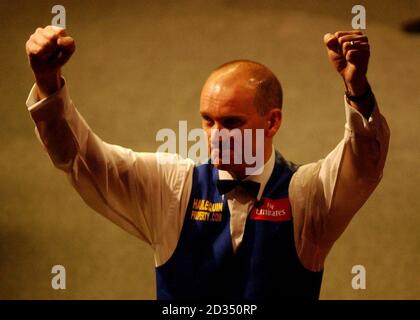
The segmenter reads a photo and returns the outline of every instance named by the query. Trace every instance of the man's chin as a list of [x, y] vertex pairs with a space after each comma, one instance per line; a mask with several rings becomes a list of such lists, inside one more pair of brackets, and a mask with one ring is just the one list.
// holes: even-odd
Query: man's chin
[[234, 154], [235, 156], [234, 150], [230, 150], [230, 159], [226, 159], [219, 157], [219, 154], [215, 151], [217, 150], [212, 150], [213, 154], [212, 152], [211, 160], [214, 167], [220, 170], [222, 170], [232, 172], [239, 172], [245, 168], [243, 167], [245, 167], [243, 163], [235, 163], [235, 159]]
[[213, 163], [214, 167], [220, 170], [222, 170], [232, 172], [236, 172], [242, 169], [240, 168], [243, 168], [243, 165], [237, 164], [229, 164], [217, 163]]

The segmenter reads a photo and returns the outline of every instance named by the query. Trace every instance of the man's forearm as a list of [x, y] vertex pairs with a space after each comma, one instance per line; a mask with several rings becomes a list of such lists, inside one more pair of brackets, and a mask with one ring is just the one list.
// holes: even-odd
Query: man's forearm
[[[38, 100], [37, 96], [41, 90], [35, 85], [32, 90], [27, 101], [27, 106], [36, 126], [39, 137], [55, 166], [67, 173], [73, 186], [89, 206], [121, 227], [132, 234], [150, 243], [152, 238], [146, 224], [137, 223], [144, 213], [135, 199], [139, 198], [137, 192], [146, 192], [139, 187], [132, 187], [142, 185], [135, 180], [139, 175], [135, 171], [137, 166], [142, 168], [140, 159], [136, 158], [131, 150], [103, 142], [99, 137], [94, 134], [86, 122], [76, 109], [68, 94], [66, 86], [63, 79], [63, 85], [58, 91], [51, 94], [44, 100]], [[154, 176], [159, 176], [149, 168], [142, 170], [142, 176], [146, 176], [145, 171]], [[158, 190], [148, 185], [149, 190]]]

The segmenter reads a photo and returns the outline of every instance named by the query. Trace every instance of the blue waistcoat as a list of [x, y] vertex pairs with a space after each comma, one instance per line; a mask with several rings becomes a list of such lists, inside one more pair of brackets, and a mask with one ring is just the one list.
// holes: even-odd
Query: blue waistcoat
[[218, 177], [218, 170], [209, 163], [194, 167], [192, 190], [181, 233], [175, 251], [166, 263], [156, 268], [157, 292], [157, 299], [248, 299], [267, 300], [283, 298], [318, 299], [321, 285], [322, 273], [309, 271], [301, 263], [296, 252], [290, 204], [288, 200], [288, 188], [291, 178], [297, 167], [283, 158], [276, 150], [274, 169], [260, 200], [251, 211], [247, 218], [242, 242], [234, 253], [230, 233], [230, 214], [226, 198], [219, 193], [216, 184]]

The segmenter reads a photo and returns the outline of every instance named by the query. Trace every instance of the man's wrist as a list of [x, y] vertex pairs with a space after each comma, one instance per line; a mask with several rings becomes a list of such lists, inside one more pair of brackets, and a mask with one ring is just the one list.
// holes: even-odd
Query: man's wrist
[[368, 120], [374, 108], [375, 100], [371, 87], [366, 77], [360, 81], [354, 82], [351, 84], [345, 82], [346, 90], [345, 88], [345, 93], [347, 101], [350, 105], [358, 111]]
[[353, 95], [351, 92], [347, 91], [346, 90], [345, 94], [348, 100], [358, 103], [361, 102], [368, 100], [373, 94], [370, 85], [368, 84], [365, 92], [359, 95]]
[[35, 75], [35, 77], [38, 89], [38, 95], [39, 99], [43, 99], [53, 94], [61, 89], [62, 85], [61, 75], [59, 71], [55, 73], [50, 75]]
[[370, 87], [367, 79], [366, 76], [364, 76], [358, 79], [346, 80], [344, 78], [345, 92], [347, 93], [351, 96], [361, 96], [364, 94], [368, 91]]

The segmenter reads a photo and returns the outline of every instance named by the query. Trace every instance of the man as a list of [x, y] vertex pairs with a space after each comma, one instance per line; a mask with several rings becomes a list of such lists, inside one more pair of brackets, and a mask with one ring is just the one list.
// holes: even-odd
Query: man
[[[282, 93], [280, 83], [269, 69], [256, 62], [240, 60], [222, 65], [214, 71], [204, 85], [200, 100], [202, 126], [210, 140], [214, 129], [263, 131], [263, 148], [259, 149], [255, 139], [251, 142], [253, 152], [263, 152], [264, 164], [258, 174], [246, 175], [247, 163], [207, 163], [196, 167], [191, 160], [168, 154], [137, 153], [123, 147], [107, 144], [95, 135], [75, 108], [60, 70], [75, 50], [74, 40], [62, 30], [50, 26], [37, 29], [27, 42], [26, 49], [36, 82], [26, 103], [35, 123], [38, 135], [56, 167], [66, 172], [75, 188], [87, 204], [122, 228], [150, 244], [154, 250], [158, 299], [190, 298], [275, 299], [282, 297], [318, 299], [325, 258], [354, 215], [368, 198], [381, 179], [388, 147], [389, 131], [385, 120], [380, 113], [366, 77], [369, 55], [368, 38], [360, 31], [337, 32], [324, 37], [329, 59], [344, 81], [346, 122], [344, 137], [337, 146], [325, 159], [299, 167], [286, 160], [272, 147], [272, 140], [281, 125]], [[218, 147], [218, 140], [209, 142], [212, 155]]]

